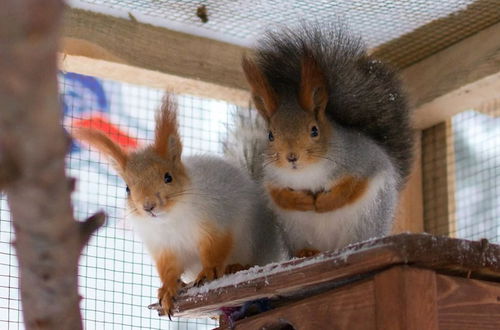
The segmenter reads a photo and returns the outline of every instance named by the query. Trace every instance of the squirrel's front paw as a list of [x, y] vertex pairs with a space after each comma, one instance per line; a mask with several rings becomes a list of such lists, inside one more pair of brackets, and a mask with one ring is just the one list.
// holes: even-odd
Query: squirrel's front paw
[[158, 295], [159, 303], [161, 307], [162, 308], [157, 311], [160, 316], [164, 315], [168, 315], [168, 316], [170, 320], [172, 315], [173, 317], [173, 305], [174, 299], [177, 294], [177, 287], [172, 287], [163, 285], [162, 287], [158, 289]]
[[337, 207], [336, 202], [332, 195], [333, 193], [330, 191], [326, 191], [328, 192], [323, 192], [316, 194], [316, 196], [314, 204], [315, 211], [318, 213], [323, 213], [335, 210]]
[[311, 195], [306, 192], [301, 191], [296, 193], [295, 197], [294, 195], [292, 210], [293, 209], [300, 211], [312, 211], [315, 209], [314, 202], [314, 196]]
[[272, 198], [275, 203], [281, 208], [286, 210], [307, 211], [312, 211], [315, 209], [314, 202], [314, 197], [309, 191], [299, 190], [295, 190], [288, 188], [273, 188], [271, 187], [269, 191]]
[[199, 286], [207, 282], [211, 281], [220, 277], [224, 273], [217, 267], [204, 267], [197, 277], [194, 284], [195, 286]]

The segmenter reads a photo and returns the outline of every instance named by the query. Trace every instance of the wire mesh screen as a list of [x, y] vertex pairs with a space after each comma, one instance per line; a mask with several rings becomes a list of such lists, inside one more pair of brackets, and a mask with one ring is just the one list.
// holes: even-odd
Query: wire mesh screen
[[[67, 170], [70, 176], [77, 178], [77, 188], [73, 196], [75, 215], [78, 219], [83, 219], [103, 208], [108, 215], [106, 225], [97, 232], [84, 250], [80, 265], [79, 278], [80, 292], [83, 297], [81, 305], [86, 329], [213, 329], [217, 324], [214, 320], [206, 319], [187, 320], [174, 318], [172, 322], [165, 317], [160, 318], [155, 311], [148, 310], [147, 306], [156, 301], [156, 292], [160, 284], [153, 262], [127, 224], [125, 205], [126, 194], [125, 185], [102, 155], [75, 142], [67, 159]], [[92, 126], [120, 137], [119, 143], [131, 148], [152, 140], [154, 133], [154, 114], [160, 103], [163, 91], [84, 76], [72, 73], [60, 74], [61, 97], [64, 110], [64, 127]], [[233, 106], [224, 102], [185, 95], [177, 95], [180, 127], [184, 147], [183, 154], [202, 153], [220, 154], [222, 150], [220, 139], [226, 135], [227, 126]], [[13, 234], [5, 196], [1, 196], [0, 205], [0, 329], [22, 329], [21, 304], [18, 289], [18, 270], [14, 249], [11, 245]]]
[[447, 121], [424, 131], [422, 139], [423, 154], [424, 196], [424, 215], [426, 228], [428, 232], [475, 240], [485, 238], [497, 243], [500, 241], [500, 121], [498, 117], [500, 113], [500, 107], [495, 106], [481, 111], [470, 110], [456, 115]]
[[[336, 18], [349, 18], [349, 23], [358, 32], [363, 33], [370, 46], [375, 46], [388, 41], [431, 21], [467, 7], [475, 0], [449, 0], [443, 1], [421, 0], [409, 2], [395, 1], [379, 1], [366, 0], [353, 2], [349, 0], [333, 1], [290, 1], [286, 0], [272, 1], [256, 1], [252, 2], [228, 0], [222, 1], [207, 1], [191, 0], [186, 1], [166, 0], [159, 1], [155, 0], [73, 0], [69, 4], [85, 8], [85, 4], [95, 5], [94, 10], [108, 11], [112, 9], [127, 11], [135, 15], [141, 14], [147, 17], [164, 19], [185, 25], [186, 29], [196, 28], [211, 33], [216, 37], [225, 38], [238, 43], [250, 44], [261, 32], [271, 24], [277, 25], [295, 23], [298, 19], [313, 20], [326, 23]], [[203, 20], [198, 9], [201, 5], [205, 6], [207, 20]]]
[[341, 21], [347, 23], [350, 29], [362, 36], [369, 48], [373, 48], [377, 57], [387, 60], [400, 67], [404, 67], [500, 21], [500, 12], [497, 0], [418, 0], [408, 1], [386, 0], [382, 1], [364, 0], [359, 1], [343, 0], [334, 1], [286, 0], [271, 1], [267, 0], [252, 1], [230, 0], [188, 0], [184, 1], [172, 0], [69, 0], [69, 4], [73, 7], [164, 27], [175, 30], [250, 47], [264, 30], [285, 25], [292, 26], [302, 21], [316, 22], [323, 24]]

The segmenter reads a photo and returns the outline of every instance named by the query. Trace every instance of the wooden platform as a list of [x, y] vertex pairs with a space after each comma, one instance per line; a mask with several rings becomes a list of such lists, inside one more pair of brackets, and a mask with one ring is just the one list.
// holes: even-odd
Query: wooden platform
[[[337, 252], [322, 254], [312, 258], [298, 259], [241, 272], [210, 283], [204, 286], [185, 290], [176, 301], [176, 316], [196, 317], [218, 315], [222, 307], [240, 306], [246, 302], [268, 297], [274, 309], [233, 323], [234, 329], [500, 329], [500, 246], [492, 244], [485, 240], [475, 242], [421, 234], [401, 234], [351, 246]], [[287, 323], [293, 327], [283, 328]]]

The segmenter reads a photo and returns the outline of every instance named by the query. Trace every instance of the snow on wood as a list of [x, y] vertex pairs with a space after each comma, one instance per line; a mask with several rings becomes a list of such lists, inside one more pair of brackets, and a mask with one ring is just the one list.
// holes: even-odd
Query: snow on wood
[[500, 281], [500, 246], [491, 244], [486, 240], [475, 242], [421, 234], [402, 234], [394, 236], [371, 240], [349, 246], [339, 251], [324, 253], [314, 257], [302, 259], [294, 259], [281, 263], [275, 263], [260, 267], [256, 267], [227, 276], [198, 287], [188, 287], [183, 290], [176, 301], [175, 309], [177, 316], [204, 316], [217, 314], [221, 307], [239, 306], [245, 302], [262, 298], [276, 298], [310, 294], [315, 290], [330, 290], [344, 284], [363, 279], [391, 266], [410, 264], [418, 267], [433, 269], [444, 273], [479, 278], [484, 277]]

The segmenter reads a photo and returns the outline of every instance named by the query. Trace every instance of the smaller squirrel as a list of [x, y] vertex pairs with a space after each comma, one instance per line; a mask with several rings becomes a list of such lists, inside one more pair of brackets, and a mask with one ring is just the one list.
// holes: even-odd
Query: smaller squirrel
[[[255, 122], [242, 123], [246, 135], [239, 138], [239, 143], [246, 143], [249, 150], [263, 144], [259, 142], [266, 133], [268, 141], [260, 151], [261, 157], [246, 157], [260, 163], [260, 170], [256, 164], [247, 165], [256, 173], [262, 173], [262, 182], [267, 192], [270, 203], [284, 229], [286, 241], [293, 254], [298, 257], [314, 255], [320, 251], [337, 249], [352, 243], [388, 234], [391, 228], [398, 196], [411, 169], [413, 146], [413, 135], [410, 125], [410, 117], [405, 95], [395, 73], [382, 63], [369, 57], [361, 41], [353, 37], [342, 27], [334, 26], [319, 27], [302, 25], [299, 29], [270, 32], [259, 43], [252, 57], [245, 57], [242, 63], [244, 72], [251, 89], [253, 101], [267, 128], [264, 133]], [[256, 131], [253, 137], [248, 132], [252, 124]]]
[[155, 262], [162, 284], [158, 291], [160, 314], [172, 315], [173, 300], [182, 285], [181, 276], [184, 281], [193, 281], [196, 285], [218, 278], [226, 272], [232, 272], [254, 265], [263, 265], [273, 261], [278, 261], [284, 256], [280, 233], [262, 195], [261, 188], [241, 169], [218, 157], [206, 156], [192, 156], [181, 159], [182, 148], [176, 117], [176, 104], [166, 95], [157, 117], [154, 143], [136, 151], [127, 152], [100, 131], [87, 128], [76, 129], [71, 133], [78, 139], [86, 142], [110, 158], [116, 170], [126, 183], [128, 208], [131, 212], [130, 218], [135, 232], [139, 235]]

